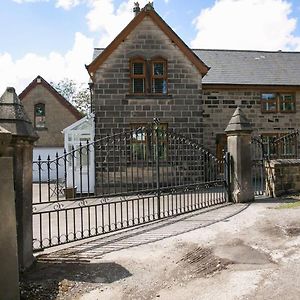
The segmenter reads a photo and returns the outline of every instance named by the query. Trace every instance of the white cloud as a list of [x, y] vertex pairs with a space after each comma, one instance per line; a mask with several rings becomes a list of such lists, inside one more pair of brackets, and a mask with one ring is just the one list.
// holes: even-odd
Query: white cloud
[[20, 59], [15, 61], [9, 53], [0, 53], [0, 69], [5, 71], [0, 73], [0, 94], [2, 94], [7, 86], [12, 86], [16, 88], [17, 93], [21, 92], [37, 75], [41, 75], [46, 80], [55, 82], [65, 78], [69, 78], [74, 80], [79, 83], [88, 82], [89, 78], [84, 65], [91, 62], [93, 49], [93, 40], [89, 38], [78, 32], [75, 35], [75, 41], [72, 49], [65, 54], [61, 54], [56, 52], [52, 52], [47, 56], [40, 56], [34, 53], [29, 53]]
[[79, 0], [57, 0], [56, 5], [56, 7], [60, 7], [66, 10], [68, 10], [80, 4], [81, 1]]
[[300, 38], [293, 35], [296, 25], [297, 19], [290, 17], [291, 9], [291, 2], [284, 0], [216, 0], [212, 7], [202, 10], [199, 16], [194, 20], [194, 24], [197, 30], [197, 34], [195, 38], [191, 43], [192, 48], [241, 49], [272, 50], [293, 50], [300, 49]]
[[[88, 22], [89, 30], [99, 32], [99, 40], [97, 46], [104, 47], [108, 45], [120, 32], [130, 21], [134, 16], [132, 9], [133, 9], [135, 0], [123, 1], [117, 8], [115, 5], [113, 0], [89, 0], [90, 10], [86, 17]], [[139, 2], [141, 9], [150, 1], [146, 0], [140, 0]]]

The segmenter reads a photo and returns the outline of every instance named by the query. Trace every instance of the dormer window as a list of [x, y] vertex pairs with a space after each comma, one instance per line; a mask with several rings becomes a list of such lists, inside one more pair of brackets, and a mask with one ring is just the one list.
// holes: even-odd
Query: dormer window
[[45, 106], [45, 104], [41, 103], [39, 103], [34, 106], [34, 112], [35, 128], [38, 129], [45, 128], [46, 126]]
[[131, 82], [130, 93], [137, 95], [147, 95], [151, 94], [160, 95], [167, 95], [167, 64], [166, 60], [158, 58], [150, 60], [145, 60], [141, 58], [131, 59], [130, 68], [130, 78]]

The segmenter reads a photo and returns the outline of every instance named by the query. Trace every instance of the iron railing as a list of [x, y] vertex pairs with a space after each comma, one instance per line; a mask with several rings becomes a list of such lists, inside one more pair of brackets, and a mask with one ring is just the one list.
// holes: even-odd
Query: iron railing
[[263, 135], [257, 136], [252, 138], [252, 177], [255, 195], [261, 195], [265, 194], [266, 186], [268, 184], [266, 176], [266, 167], [270, 162], [271, 159], [295, 159], [299, 158], [299, 141], [298, 143], [299, 135], [299, 131], [297, 130], [284, 135]]
[[38, 174], [39, 182], [34, 184], [33, 221], [34, 249], [41, 249], [150, 222], [226, 202], [229, 198], [230, 179], [228, 169], [230, 156], [227, 155], [227, 160], [220, 160], [196, 143], [187, 138], [177, 134], [173, 131], [162, 129], [157, 125], [146, 127], [140, 127], [135, 130], [120, 132], [84, 145], [80, 144], [61, 156], [57, 156], [52, 161], [50, 157], [44, 161], [40, 159], [34, 162], [34, 169]]

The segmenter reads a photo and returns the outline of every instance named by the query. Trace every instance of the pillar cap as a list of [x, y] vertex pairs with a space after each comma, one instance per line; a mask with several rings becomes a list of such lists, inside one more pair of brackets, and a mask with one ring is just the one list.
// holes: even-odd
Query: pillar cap
[[0, 126], [9, 131], [10, 131], [13, 137], [23, 137], [21, 138], [34, 141], [38, 139], [38, 136], [33, 127], [31, 122], [26, 113], [22, 104], [13, 87], [8, 87], [0, 98]]
[[225, 130], [226, 133], [239, 132], [249, 132], [249, 133], [253, 131], [250, 122], [240, 107], [238, 106], [232, 116], [232, 117], [229, 122], [228, 125]]

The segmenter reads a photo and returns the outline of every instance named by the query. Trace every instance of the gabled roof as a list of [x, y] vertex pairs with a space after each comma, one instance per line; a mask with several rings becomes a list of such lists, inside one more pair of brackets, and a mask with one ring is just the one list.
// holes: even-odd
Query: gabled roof
[[198, 49], [192, 51], [211, 68], [208, 73], [203, 79], [202, 84], [236, 85], [260, 85], [295, 86], [300, 86], [300, 52], [266, 51], [232, 50], [206, 50]]
[[120, 33], [97, 57], [93, 60], [91, 64], [87, 65], [86, 67], [92, 79], [93, 75], [102, 64], [109, 56], [122, 42], [142, 21], [146, 16], [150, 17], [155, 24], [171, 39], [185, 55], [194, 65], [199, 71], [203, 76], [208, 72], [209, 68], [182, 40], [160, 16], [156, 13], [154, 9], [149, 9], [149, 3], [133, 19]]
[[35, 88], [36, 86], [41, 85], [49, 91], [58, 101], [72, 113], [77, 120], [79, 120], [83, 115], [68, 101], [54, 88], [44, 79], [39, 75], [20, 93], [19, 97], [22, 102], [23, 100], [29, 92]]

